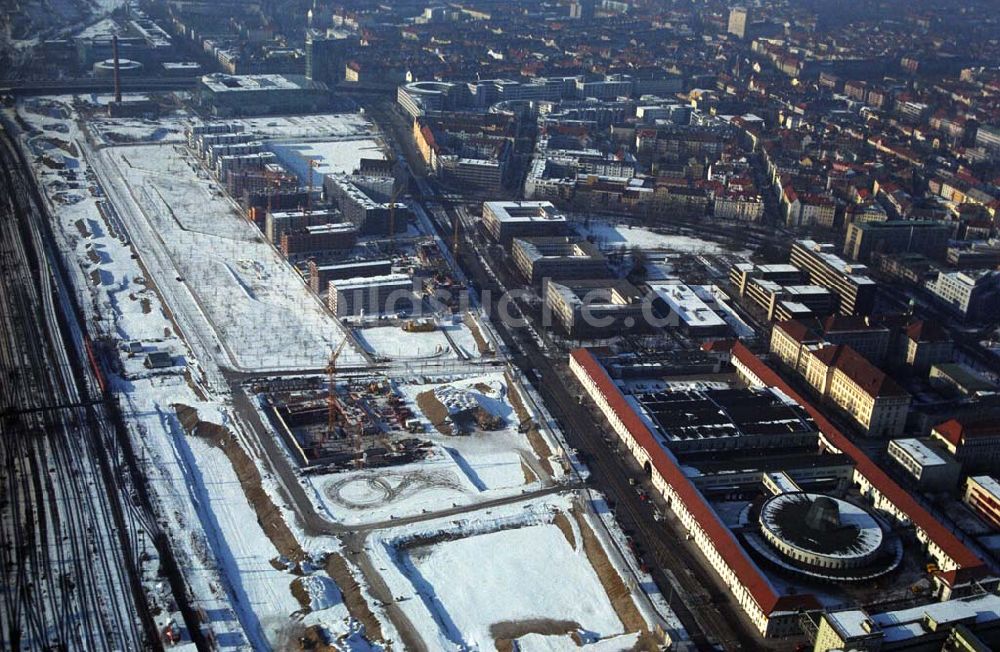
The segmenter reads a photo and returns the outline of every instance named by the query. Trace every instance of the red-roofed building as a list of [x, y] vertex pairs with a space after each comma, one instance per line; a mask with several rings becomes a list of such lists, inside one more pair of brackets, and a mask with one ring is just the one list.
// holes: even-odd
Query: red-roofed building
[[776, 372], [742, 344], [738, 342], [733, 349], [732, 363], [742, 378], [751, 384], [775, 387], [803, 406], [820, 428], [824, 440], [830, 448], [848, 455], [855, 461], [855, 482], [863, 493], [871, 498], [875, 508], [883, 511], [902, 524], [914, 526], [918, 540], [926, 543], [928, 554], [935, 559], [941, 571], [935, 577], [941, 599], [949, 599], [973, 590], [972, 583], [988, 575], [988, 568], [979, 557], [896, 483], [817, 408], [779, 376]]
[[964, 472], [993, 471], [1000, 470], [1000, 418], [995, 414], [979, 419], [952, 419], [939, 424], [932, 429], [931, 436], [939, 441], [963, 466]]
[[700, 492], [677, 464], [674, 458], [658, 441], [644, 420], [631, 406], [622, 392], [593, 353], [586, 349], [575, 349], [570, 356], [570, 368], [638, 462], [650, 473], [653, 485], [664, 497], [701, 551], [762, 635], [766, 637], [780, 637], [796, 635], [800, 632], [799, 611], [819, 609], [821, 605], [812, 594], [782, 594], [768, 579]]
[[[903, 432], [911, 398], [900, 386], [851, 346], [844, 344], [831, 344], [800, 320], [790, 320], [774, 324], [769, 351], [787, 367], [798, 374], [823, 397], [829, 399], [850, 416], [872, 436], [896, 436]], [[888, 342], [888, 328], [870, 324], [866, 318], [846, 317], [830, 317], [817, 323], [817, 329], [834, 335], [844, 331], [848, 336], [854, 331], [861, 333], [871, 331], [884, 336], [873, 351], [884, 355]]]
[[827, 345], [803, 350], [800, 366], [800, 374], [819, 394], [828, 399], [847, 414], [871, 436], [894, 437], [903, 433], [910, 403], [910, 395], [892, 379], [848, 345]]
[[918, 372], [927, 372], [933, 364], [952, 361], [954, 353], [953, 342], [949, 334], [937, 323], [918, 320], [911, 323], [905, 328], [898, 348], [903, 362]]

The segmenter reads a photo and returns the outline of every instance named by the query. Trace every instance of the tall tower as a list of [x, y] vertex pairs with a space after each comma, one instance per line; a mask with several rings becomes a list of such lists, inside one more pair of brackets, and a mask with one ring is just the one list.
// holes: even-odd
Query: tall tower
[[117, 35], [113, 35], [112, 39], [114, 86], [114, 102], [117, 104], [121, 104], [122, 100], [120, 70], [120, 64], [118, 40]]
[[728, 24], [728, 33], [732, 34], [741, 39], [745, 39], [750, 19], [749, 8], [741, 6], [736, 6], [731, 9]]
[[317, 29], [311, 29], [306, 31], [305, 49], [306, 59], [305, 74], [310, 80], [333, 84], [344, 80], [344, 67], [348, 49], [354, 41], [350, 34], [341, 30], [331, 29], [324, 31]]

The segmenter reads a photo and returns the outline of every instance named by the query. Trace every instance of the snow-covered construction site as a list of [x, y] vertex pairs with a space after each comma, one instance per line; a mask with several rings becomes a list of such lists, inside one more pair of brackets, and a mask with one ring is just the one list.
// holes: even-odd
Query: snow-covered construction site
[[[35, 172], [103, 370], [121, 405], [160, 522], [180, 567], [186, 597], [199, 615], [194, 623], [167, 600], [156, 624], [173, 639], [191, 645], [193, 627], [217, 649], [456, 650], [650, 649], [688, 636], [626, 542], [601, 496], [585, 488], [587, 472], [530, 385], [505, 357], [496, 335], [476, 308], [427, 308], [426, 287], [462, 285], [461, 273], [451, 269], [422, 210], [409, 211], [405, 194], [389, 206], [389, 236], [358, 222], [350, 244], [323, 259], [330, 268], [375, 263], [390, 270], [372, 278], [413, 281], [412, 305], [423, 314], [380, 313], [376, 305], [345, 313], [333, 304], [339, 277], [316, 289], [315, 271], [289, 254], [288, 239], [270, 238], [248, 207], [185, 141], [202, 119], [178, 109], [156, 121], [107, 117], [101, 96], [57, 96], [22, 100], [5, 114]], [[272, 172], [296, 186], [288, 194], [307, 198], [303, 216], [325, 210], [346, 226], [349, 210], [319, 191], [324, 175], [350, 175], [394, 156], [376, 127], [359, 113], [229, 120], [261, 142]], [[162, 589], [153, 577], [145, 588], [151, 594]]]

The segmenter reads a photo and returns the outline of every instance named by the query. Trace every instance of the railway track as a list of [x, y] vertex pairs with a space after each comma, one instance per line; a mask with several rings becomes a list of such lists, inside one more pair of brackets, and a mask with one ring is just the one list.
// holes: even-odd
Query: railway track
[[128, 500], [129, 479], [119, 466], [122, 456], [95, 382], [83, 373], [63, 337], [79, 335], [57, 308], [53, 290], [58, 285], [52, 274], [37, 221], [31, 187], [10, 144], [5, 138], [0, 145], [0, 184], [3, 188], [0, 216], [0, 372], [3, 381], [0, 393], [0, 486], [1, 490], [0, 554], [5, 580], [0, 591], [0, 612], [3, 616], [0, 649], [68, 649], [109, 650], [155, 648], [160, 645], [145, 599], [137, 562], [141, 554], [140, 528], [149, 527], [149, 519]]

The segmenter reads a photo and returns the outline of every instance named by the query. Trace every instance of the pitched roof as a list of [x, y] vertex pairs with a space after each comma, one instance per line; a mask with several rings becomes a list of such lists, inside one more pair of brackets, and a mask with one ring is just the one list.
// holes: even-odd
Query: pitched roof
[[706, 342], [701, 347], [703, 351], [710, 352], [726, 352], [730, 351], [735, 343], [735, 339], [728, 339], [713, 340]]
[[951, 337], [938, 323], [918, 320], [913, 322], [906, 327], [906, 334], [909, 339], [915, 342], [937, 342], [950, 341]]
[[961, 445], [965, 439], [974, 438], [1000, 437], [1000, 421], [992, 418], [977, 420], [953, 418], [935, 426], [934, 431], [955, 446]]
[[826, 316], [822, 321], [822, 329], [825, 334], [840, 332], [881, 330], [881, 327], [872, 324], [866, 317], [860, 316], [835, 315]]
[[588, 349], [576, 349], [569, 354], [585, 371], [598, 388], [631, 435], [649, 455], [651, 464], [676, 493], [685, 507], [695, 518], [719, 553], [749, 592], [760, 609], [767, 615], [777, 611], [793, 611], [801, 608], [810, 609], [819, 607], [819, 601], [811, 594], [781, 596], [739, 543], [730, 529], [726, 527], [701, 493], [659, 443], [640, 416], [629, 404], [620, 390], [594, 355]]
[[771, 368], [741, 343], [736, 343], [732, 354], [764, 383], [779, 389], [802, 406], [813, 419], [827, 440], [840, 451], [854, 460], [857, 472], [861, 473], [869, 483], [885, 496], [935, 543], [957, 566], [954, 581], [958, 582], [982, 575], [984, 564], [980, 558], [894, 481], [845, 435], [816, 407], [787, 383]]
[[774, 328], [778, 328], [794, 340], [800, 343], [808, 341], [818, 341], [819, 339], [806, 324], [798, 320], [784, 320], [775, 323]]
[[908, 396], [907, 392], [890, 377], [872, 364], [865, 358], [851, 347], [847, 345], [840, 345], [835, 347], [825, 347], [821, 352], [827, 349], [839, 349], [830, 353], [832, 357], [832, 365], [852, 379], [859, 387], [869, 395], [873, 397]]

